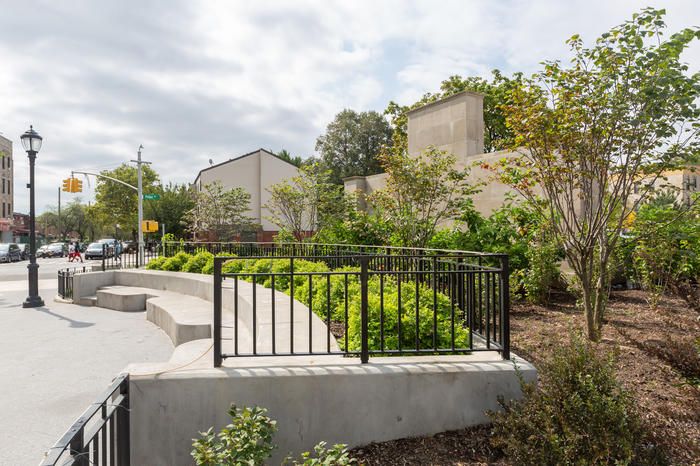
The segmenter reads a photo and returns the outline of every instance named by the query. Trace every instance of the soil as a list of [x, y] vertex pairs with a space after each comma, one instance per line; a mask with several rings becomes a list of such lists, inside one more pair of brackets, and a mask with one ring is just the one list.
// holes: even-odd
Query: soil
[[[612, 292], [599, 350], [616, 353], [617, 377], [635, 399], [641, 416], [649, 429], [650, 441], [664, 452], [672, 464], [700, 464], [700, 361], [696, 346], [700, 337], [700, 313], [685, 300], [664, 296], [655, 308], [650, 307], [647, 293], [636, 290]], [[363, 464], [372, 465], [499, 465], [510, 464], [500, 451], [492, 448], [489, 439], [492, 432], [487, 425], [469, 429], [443, 433], [429, 437], [405, 439], [369, 445], [352, 450], [351, 454]], [[552, 304], [545, 306], [514, 304], [511, 315], [511, 345], [514, 352], [537, 365], [547, 358], [553, 346], [567, 338], [571, 329], [583, 329], [584, 316], [576, 309], [574, 299], [563, 294], [553, 297]]]

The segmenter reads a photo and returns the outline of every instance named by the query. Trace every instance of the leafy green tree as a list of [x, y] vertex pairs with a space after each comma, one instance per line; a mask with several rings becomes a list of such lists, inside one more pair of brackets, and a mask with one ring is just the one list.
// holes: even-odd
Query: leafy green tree
[[345, 109], [336, 115], [333, 121], [327, 126], [325, 134], [318, 137], [316, 144], [316, 151], [320, 153], [321, 159], [327, 169], [331, 170], [331, 180], [335, 183], [342, 183], [342, 179], [351, 176], [363, 176], [381, 173], [381, 167], [378, 157], [380, 151], [383, 147], [391, 145], [391, 129], [388, 122], [380, 113], [373, 111], [359, 113], [350, 109]]
[[505, 149], [512, 136], [512, 131], [506, 125], [503, 107], [508, 101], [511, 90], [522, 81], [522, 73], [515, 73], [512, 78], [505, 77], [499, 70], [492, 70], [493, 77], [491, 81], [480, 77], [462, 77], [458, 75], [453, 75], [441, 83], [440, 91], [436, 93], [426, 93], [416, 102], [410, 105], [403, 106], [391, 101], [384, 113], [389, 115], [393, 129], [392, 139], [395, 146], [407, 148], [407, 127], [408, 121], [407, 112], [413, 109], [464, 91], [478, 92], [484, 94], [484, 151], [489, 152]]
[[477, 187], [468, 185], [465, 180], [468, 172], [455, 170], [455, 156], [430, 146], [420, 157], [411, 157], [405, 151], [397, 150], [386, 151], [380, 156], [384, 169], [388, 176], [385, 187], [370, 194], [367, 201], [393, 228], [392, 242], [400, 246], [413, 247], [426, 247], [441, 223], [455, 218], [459, 214], [462, 200], [475, 192]]
[[257, 229], [258, 226], [253, 218], [247, 215], [250, 210], [250, 195], [245, 189], [238, 187], [226, 190], [219, 181], [205, 185], [203, 191], [194, 191], [194, 207], [184, 214], [183, 219], [187, 226], [187, 230], [191, 232], [196, 238], [208, 235], [217, 241], [230, 241], [243, 232]]
[[304, 160], [299, 156], [292, 156], [290, 152], [285, 149], [280, 150], [276, 155], [282, 159], [287, 161], [298, 167], [300, 167], [304, 162]]
[[[652, 193], [654, 183], [666, 170], [681, 167], [699, 148], [700, 111], [697, 104], [700, 93], [700, 74], [687, 75], [687, 66], [680, 61], [680, 55], [689, 44], [700, 36], [700, 28], [688, 28], [664, 38], [664, 10], [644, 9], [630, 20], [602, 35], [591, 48], [586, 48], [578, 34], [568, 40], [573, 56], [568, 68], [557, 61], [545, 62], [543, 70], [516, 86], [511, 93], [511, 102], [504, 107], [507, 124], [514, 135], [512, 146], [521, 156], [505, 160], [493, 167], [501, 181], [511, 186], [527, 199], [534, 200], [540, 196], [547, 200], [544, 204], [533, 202], [550, 223], [580, 284], [581, 302], [586, 318], [587, 336], [596, 341], [600, 339], [609, 286], [608, 264], [625, 222], [631, 212]], [[635, 183], [642, 178], [650, 181], [635, 195]]]
[[289, 232], [300, 242], [312, 232], [317, 232], [334, 223], [344, 209], [343, 187], [330, 182], [331, 173], [316, 162], [315, 164], [301, 166], [298, 176], [271, 186], [268, 190], [271, 199], [264, 206], [270, 213], [268, 219], [282, 230]]
[[[138, 198], [136, 190], [130, 188], [119, 183], [103, 178], [98, 178], [95, 193], [97, 209], [107, 225], [119, 224], [123, 231], [136, 230], [138, 226]], [[133, 186], [137, 186], [137, 168], [125, 163], [114, 169], [102, 171], [101, 174], [117, 179]], [[142, 184], [144, 193], [156, 192], [159, 178], [157, 173], [146, 164], [142, 168]]]
[[184, 222], [185, 214], [195, 207], [194, 194], [186, 184], [180, 185], [171, 183], [157, 187], [152, 191], [160, 195], [160, 200], [144, 200], [144, 217], [159, 222], [159, 224], [165, 224], [166, 231], [173, 234], [179, 238], [184, 237], [186, 233], [186, 226]]

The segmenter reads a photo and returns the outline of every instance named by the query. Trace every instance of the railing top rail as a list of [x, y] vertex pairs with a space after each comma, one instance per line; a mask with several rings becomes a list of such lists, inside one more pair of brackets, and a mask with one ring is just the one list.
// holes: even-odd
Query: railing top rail
[[187, 241], [185, 242], [171, 241], [164, 244], [177, 246], [182, 245], [249, 245], [277, 247], [291, 246], [308, 247], [333, 247], [360, 248], [380, 250], [422, 252], [432, 254], [436, 253], [451, 254], [460, 254], [468, 256], [487, 257], [500, 257], [508, 255], [501, 253], [494, 253], [474, 251], [445, 249], [425, 248], [394, 246], [360, 245], [356, 244], [332, 243], [316, 243], [296, 242], [288, 243], [266, 242], [201, 242]]
[[86, 425], [101, 409], [121, 387], [124, 383], [128, 383], [129, 373], [122, 373], [116, 377], [110, 385], [77, 419], [67, 430], [56, 443], [53, 447], [50, 448], [40, 466], [50, 466], [55, 464], [60, 458], [66, 449], [70, 448], [71, 443]]

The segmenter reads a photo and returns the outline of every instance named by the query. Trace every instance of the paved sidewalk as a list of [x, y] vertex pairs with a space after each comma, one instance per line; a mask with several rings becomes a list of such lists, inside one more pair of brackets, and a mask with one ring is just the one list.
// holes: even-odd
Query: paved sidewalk
[[56, 280], [40, 280], [40, 293], [46, 304], [44, 308], [24, 309], [20, 306], [27, 294], [25, 281], [0, 281], [0, 466], [37, 465], [41, 460], [44, 453], [126, 365], [132, 362], [152, 362], [168, 360], [173, 350], [170, 340], [159, 328], [146, 320], [144, 312], [120, 312], [94, 307], [83, 307], [52, 302], [56, 292]]

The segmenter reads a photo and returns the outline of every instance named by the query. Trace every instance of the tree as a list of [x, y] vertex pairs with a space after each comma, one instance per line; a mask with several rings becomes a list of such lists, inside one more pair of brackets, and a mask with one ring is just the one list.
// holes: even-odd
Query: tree
[[219, 181], [204, 185], [204, 190], [194, 192], [194, 207], [184, 214], [183, 218], [187, 225], [187, 229], [196, 236], [210, 234], [218, 241], [230, 241], [236, 236], [243, 232], [252, 230], [258, 227], [254, 219], [245, 214], [250, 211], [250, 194], [240, 186], [226, 191]]
[[[98, 178], [96, 189], [96, 207], [106, 224], [111, 225], [119, 224], [123, 230], [136, 230], [138, 226], [138, 198], [136, 190], [130, 188], [119, 183], [103, 178]], [[124, 163], [115, 169], [102, 171], [101, 174], [120, 180], [133, 186], [137, 186], [137, 168]], [[142, 184], [144, 193], [155, 192], [159, 178], [156, 172], [147, 165], [142, 165]]]
[[405, 247], [426, 247], [441, 222], [454, 218], [459, 212], [460, 205], [465, 198], [476, 192], [476, 187], [465, 184], [466, 171], [458, 171], [454, 168], [456, 159], [453, 155], [430, 146], [420, 157], [409, 156], [405, 151], [396, 149], [383, 152], [380, 157], [384, 169], [388, 176], [385, 187], [370, 194], [368, 201], [393, 227], [393, 242]]
[[[512, 102], [504, 107], [507, 125], [514, 134], [513, 146], [521, 156], [500, 162], [494, 169], [500, 179], [532, 201], [541, 193], [546, 201], [542, 213], [550, 221], [580, 284], [581, 301], [586, 317], [587, 336], [594, 341], [600, 339], [609, 286], [608, 263], [625, 221], [630, 213], [651, 194], [654, 183], [667, 170], [679, 167], [698, 150], [699, 111], [696, 103], [700, 94], [700, 75], [687, 76], [687, 66], [680, 61], [680, 54], [700, 33], [697, 28], [683, 30], [664, 39], [664, 10], [645, 9], [630, 20], [602, 35], [592, 48], [585, 48], [579, 36], [575, 35], [568, 42], [573, 54], [570, 68], [557, 61], [544, 62], [544, 70], [516, 86], [511, 94]], [[640, 180], [650, 181], [633, 197], [634, 186]]]
[[320, 153], [321, 159], [327, 169], [331, 170], [331, 180], [335, 183], [342, 183], [342, 179], [351, 176], [364, 176], [381, 173], [381, 166], [378, 159], [378, 155], [383, 146], [391, 146], [391, 128], [385, 118], [377, 112], [371, 111], [358, 113], [353, 110], [345, 109], [336, 115], [333, 121], [327, 126], [325, 134], [318, 137], [316, 144], [316, 151]]
[[290, 233], [299, 241], [303, 240], [309, 233], [316, 232], [333, 223], [334, 219], [344, 210], [343, 193], [343, 187], [330, 182], [331, 172], [323, 168], [317, 163], [300, 167], [299, 175], [269, 187], [270, 199], [264, 206], [270, 213], [269, 220], [281, 229]]
[[395, 146], [407, 147], [407, 135], [408, 111], [464, 91], [478, 92], [484, 94], [484, 106], [483, 110], [484, 122], [484, 152], [491, 152], [507, 148], [512, 135], [511, 130], [506, 126], [503, 105], [507, 103], [511, 90], [522, 81], [522, 73], [515, 73], [512, 78], [505, 77], [499, 70], [492, 70], [493, 77], [492, 82], [480, 77], [469, 77], [463, 78], [458, 75], [453, 75], [441, 83], [440, 92], [434, 93], [427, 93], [415, 103], [407, 106], [403, 106], [391, 101], [384, 113], [390, 116], [390, 120], [393, 127], [392, 139]]
[[166, 231], [171, 233], [176, 237], [180, 238], [185, 236], [186, 226], [184, 222], [185, 214], [189, 211], [193, 209], [195, 205], [194, 194], [186, 184], [180, 185], [170, 183], [166, 185], [161, 185], [156, 188], [154, 192], [160, 194], [160, 199], [144, 201], [144, 214], [145, 218], [152, 219], [158, 222], [160, 225], [165, 224]]
[[279, 156], [278, 157], [289, 162], [294, 165], [298, 167], [300, 167], [304, 162], [304, 160], [299, 156], [292, 156], [290, 152], [285, 149], [283, 149], [275, 155]]

